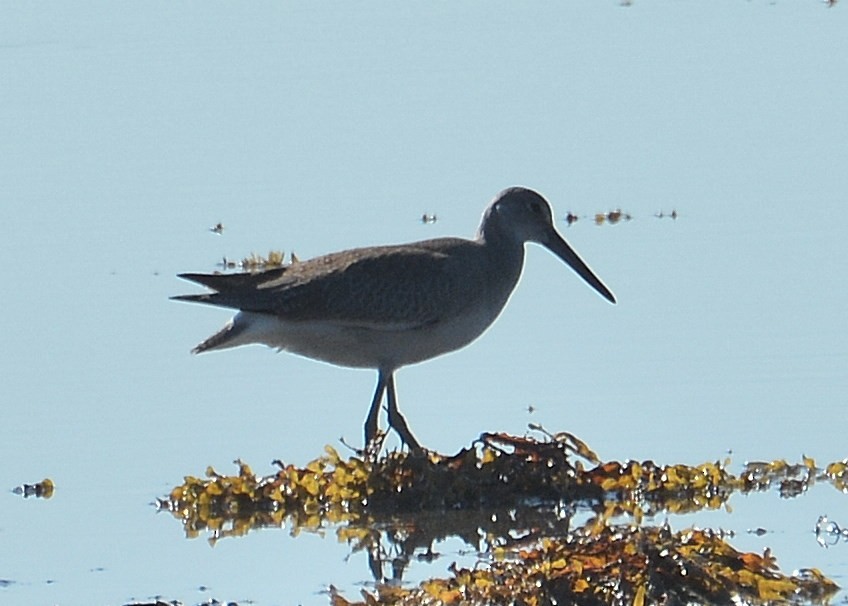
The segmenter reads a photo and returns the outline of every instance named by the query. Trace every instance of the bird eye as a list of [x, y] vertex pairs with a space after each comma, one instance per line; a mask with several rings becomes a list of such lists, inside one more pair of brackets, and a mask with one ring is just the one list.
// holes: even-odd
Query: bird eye
[[530, 203], [530, 207], [532, 211], [536, 214], [540, 214], [542, 209], [541, 210], [541, 205], [538, 201], [534, 201]]

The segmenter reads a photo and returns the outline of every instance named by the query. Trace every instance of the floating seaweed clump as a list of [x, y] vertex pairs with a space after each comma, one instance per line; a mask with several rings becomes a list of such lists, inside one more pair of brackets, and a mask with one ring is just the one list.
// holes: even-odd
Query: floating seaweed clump
[[[367, 553], [378, 589], [363, 594], [365, 605], [396, 604], [725, 604], [740, 600], [745, 603], [818, 603], [838, 588], [818, 570], [811, 569], [789, 576], [780, 573], [768, 549], [763, 555], [738, 552], [726, 542], [729, 533], [695, 529], [673, 532], [669, 527], [644, 525], [643, 520], [661, 513], [679, 513], [724, 507], [733, 493], [777, 489], [782, 497], [799, 496], [817, 481], [826, 481], [848, 493], [848, 461], [833, 463], [820, 470], [809, 457], [797, 465], [781, 461], [748, 463], [737, 477], [728, 470], [729, 461], [697, 465], [659, 465], [651, 461], [602, 462], [582, 441], [568, 433], [549, 434], [537, 426], [542, 438], [487, 433], [456, 455], [381, 453], [378, 446], [344, 460], [334, 448], [302, 467], [276, 461], [277, 473], [262, 477], [240, 460], [238, 474], [230, 477], [207, 468], [206, 478], [188, 477], [158, 504], [181, 521], [189, 538], [208, 532], [210, 543], [259, 528], [288, 526], [294, 535], [302, 531], [321, 532], [333, 526], [338, 538]], [[412, 588], [382, 582], [382, 540], [387, 537], [402, 557], [394, 557], [392, 566], [424, 550], [431, 555], [433, 542], [454, 535], [473, 545], [484, 562], [473, 570], [451, 567], [451, 577], [426, 581]], [[572, 528], [572, 514], [578, 509], [588, 514], [585, 522]], [[333, 606], [350, 604], [339, 592], [331, 591]], [[628, 525], [613, 522], [622, 516], [630, 517]]]

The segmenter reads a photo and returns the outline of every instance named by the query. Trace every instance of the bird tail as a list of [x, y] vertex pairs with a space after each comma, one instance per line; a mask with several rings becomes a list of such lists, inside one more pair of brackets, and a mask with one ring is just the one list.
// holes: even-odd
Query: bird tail
[[223, 274], [217, 273], [210, 274], [190, 273], [179, 274], [179, 277], [202, 285], [214, 291], [210, 293], [172, 296], [171, 300], [200, 303], [236, 309], [253, 309], [258, 302], [265, 303], [269, 293], [261, 289], [261, 285], [282, 276], [289, 266], [256, 273]]
[[199, 354], [207, 351], [231, 348], [243, 344], [238, 338], [245, 330], [247, 325], [244, 323], [230, 321], [220, 330], [193, 348], [190, 353]]

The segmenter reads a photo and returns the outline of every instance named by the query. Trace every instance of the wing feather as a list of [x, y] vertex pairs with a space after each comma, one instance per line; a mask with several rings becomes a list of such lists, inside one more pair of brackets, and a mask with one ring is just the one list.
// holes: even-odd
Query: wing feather
[[472, 264], [481, 262], [481, 255], [475, 253], [476, 242], [459, 239], [441, 239], [400, 246], [355, 249], [299, 262], [284, 268], [249, 274], [184, 274], [180, 276], [218, 291], [200, 295], [185, 295], [173, 298], [257, 312], [273, 314], [290, 321], [318, 320], [374, 329], [407, 329], [439, 322], [443, 317], [453, 315], [482, 295], [485, 288], [484, 267], [475, 268]]

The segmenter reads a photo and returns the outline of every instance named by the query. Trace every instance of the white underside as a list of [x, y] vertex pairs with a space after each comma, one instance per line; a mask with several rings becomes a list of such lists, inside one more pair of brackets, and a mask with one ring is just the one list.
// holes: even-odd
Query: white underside
[[394, 369], [426, 360], [461, 348], [479, 337], [499, 314], [499, 309], [475, 313], [473, 317], [463, 316], [433, 325], [409, 329], [385, 329], [345, 326], [323, 321], [287, 321], [271, 315], [240, 311], [233, 318], [227, 328], [227, 336], [207, 350], [224, 349], [248, 344], [259, 343], [288, 352], [346, 367]]

